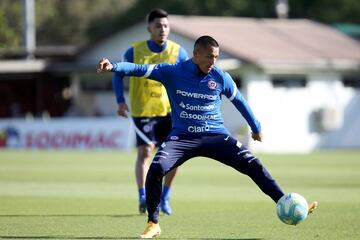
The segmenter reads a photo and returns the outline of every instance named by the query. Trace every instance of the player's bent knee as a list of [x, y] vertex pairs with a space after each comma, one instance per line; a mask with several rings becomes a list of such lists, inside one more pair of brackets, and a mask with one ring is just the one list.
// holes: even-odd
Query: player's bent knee
[[139, 158], [144, 159], [148, 159], [152, 157], [153, 151], [155, 147], [153, 146], [155, 145], [140, 145], [139, 147], [138, 145], [138, 150], [137, 150]]
[[157, 163], [153, 161], [152, 164], [151, 164], [147, 174], [147, 178], [156, 178], [163, 177], [165, 175], [165, 171], [163, 170], [161, 165], [159, 164], [161, 163]]

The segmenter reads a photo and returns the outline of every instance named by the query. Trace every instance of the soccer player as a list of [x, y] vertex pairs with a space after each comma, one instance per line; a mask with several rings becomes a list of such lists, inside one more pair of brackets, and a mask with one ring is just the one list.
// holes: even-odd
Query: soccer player
[[[130, 112], [135, 126], [136, 135], [137, 157], [135, 167], [135, 173], [139, 197], [139, 212], [142, 214], [146, 212], [146, 201], [145, 180], [154, 148], [164, 141], [171, 130], [171, 120], [170, 113], [171, 109], [166, 91], [160, 82], [153, 81], [145, 77], [140, 77], [142, 80], [137, 77], [131, 77], [129, 81]], [[188, 60], [187, 52], [178, 44], [168, 39], [170, 28], [167, 12], [161, 9], [154, 9], [148, 14], [147, 19], [148, 24], [147, 29], [150, 34], [150, 40], [136, 42], [124, 53], [124, 61], [140, 64], [154, 64], [162, 62], [173, 63]], [[124, 117], [128, 117], [129, 108], [125, 101], [123, 93], [123, 76], [116, 72], [113, 77], [113, 84], [118, 104], [118, 114]], [[172, 211], [169, 201], [170, 193], [170, 187], [176, 173], [176, 168], [165, 176], [164, 186], [162, 191], [161, 202], [161, 210], [166, 214], [170, 215]]]
[[[212, 158], [235, 169], [239, 172], [247, 175], [256, 183], [258, 187], [276, 203], [284, 194], [282, 190], [257, 158], [244, 146], [240, 142], [233, 138], [224, 126], [220, 111], [221, 95], [226, 96], [233, 104], [246, 120], [252, 130], [252, 138], [256, 141], [262, 141], [261, 126], [246, 101], [237, 89], [230, 75], [214, 66], [219, 54], [219, 45], [216, 40], [209, 36], [202, 36], [194, 43], [193, 57], [185, 62], [174, 64], [139, 65], [127, 63], [113, 63], [106, 59], [99, 60], [98, 71], [114, 71], [123, 75], [144, 76], [161, 82], [167, 90], [172, 110], [173, 129], [154, 157], [147, 175], [146, 184], [148, 220], [145, 230], [140, 238], [151, 238], [159, 236], [161, 231], [158, 221], [162, 179], [165, 174], [191, 158], [201, 156]], [[317, 203], [315, 202], [309, 205], [309, 213], [316, 209]]]

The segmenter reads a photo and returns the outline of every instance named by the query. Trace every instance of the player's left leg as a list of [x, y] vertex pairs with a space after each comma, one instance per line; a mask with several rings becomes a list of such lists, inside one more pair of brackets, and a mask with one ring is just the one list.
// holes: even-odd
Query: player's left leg
[[318, 202], [316, 201], [313, 202], [308, 205], [308, 214], [310, 214], [314, 212], [318, 206]]
[[[279, 186], [262, 164], [259, 159], [254, 156], [251, 152], [238, 141], [231, 137], [227, 136], [225, 137], [218, 138], [212, 141], [207, 148], [210, 150], [211, 157], [221, 162], [234, 168], [240, 172], [245, 174], [249, 176], [258, 186], [263, 192], [272, 198], [275, 203], [279, 202], [278, 201], [284, 194]], [[308, 204], [308, 214], [313, 213], [318, 206], [318, 202], [315, 201]], [[220, 151], [216, 149], [222, 149]]]
[[238, 171], [249, 176], [258, 186], [261, 190], [271, 198], [272, 198], [275, 203], [285, 194], [283, 192], [276, 182], [271, 176], [270, 174], [256, 157], [245, 147], [238, 141], [230, 136], [224, 135], [220, 135], [215, 137], [209, 138], [205, 145], [206, 151], [203, 153], [207, 156], [232, 167]]

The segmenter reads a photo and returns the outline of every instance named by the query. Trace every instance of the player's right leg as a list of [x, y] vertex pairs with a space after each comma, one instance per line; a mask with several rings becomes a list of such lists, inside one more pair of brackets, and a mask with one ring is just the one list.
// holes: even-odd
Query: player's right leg
[[175, 168], [179, 166], [187, 160], [197, 154], [198, 140], [186, 139], [182, 140], [177, 137], [171, 140], [167, 140], [161, 145], [156, 153], [152, 162], [149, 169], [146, 180], [146, 193], [147, 195], [146, 202], [148, 214], [148, 222], [158, 223], [159, 213], [159, 206], [161, 197], [162, 189], [162, 181], [164, 176], [170, 171]]
[[[168, 215], [172, 214], [172, 209], [170, 203], [170, 197], [172, 184], [175, 177], [176, 176], [177, 168], [175, 168], [166, 174], [164, 178], [164, 182], [162, 192], [160, 204], [160, 208], [162, 212]], [[162, 117], [157, 117], [153, 128], [154, 134], [156, 141], [157, 147], [158, 147], [166, 140], [170, 133], [172, 129], [172, 124], [171, 117], [172, 116], [169, 115]]]
[[159, 237], [161, 233], [161, 229], [159, 223], [155, 223], [151, 221], [150, 220], [147, 224], [143, 234], [140, 235], [141, 240], [142, 239], [146, 239]]

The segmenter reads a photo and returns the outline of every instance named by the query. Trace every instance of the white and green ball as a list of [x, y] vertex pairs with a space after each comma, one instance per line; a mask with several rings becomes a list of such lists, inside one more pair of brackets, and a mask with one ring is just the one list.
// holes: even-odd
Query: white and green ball
[[277, 214], [280, 220], [285, 223], [291, 225], [296, 225], [305, 220], [308, 214], [308, 204], [305, 198], [299, 194], [297, 193], [287, 193], [279, 199], [276, 206], [277, 210]]

